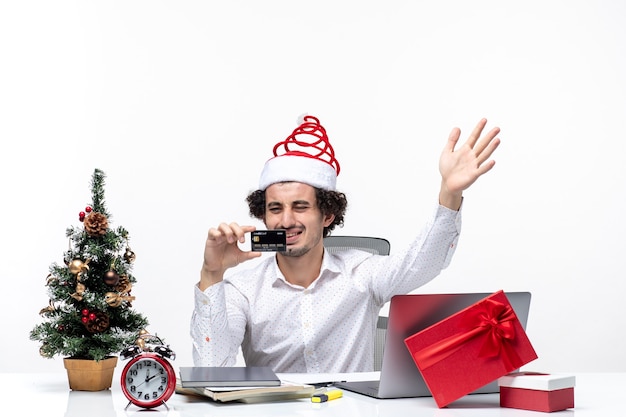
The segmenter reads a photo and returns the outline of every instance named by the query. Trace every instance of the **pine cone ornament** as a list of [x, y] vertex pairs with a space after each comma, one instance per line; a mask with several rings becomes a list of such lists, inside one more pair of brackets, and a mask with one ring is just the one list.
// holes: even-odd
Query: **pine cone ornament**
[[84, 324], [87, 330], [91, 333], [100, 333], [106, 331], [109, 327], [109, 316], [102, 312], [96, 312], [94, 318], [87, 320]]
[[127, 275], [120, 275], [119, 278], [117, 285], [115, 286], [115, 290], [120, 293], [128, 293], [131, 291], [132, 287], [130, 280]]
[[108, 225], [108, 220], [106, 216], [100, 213], [96, 212], [92, 212], [83, 220], [85, 230], [88, 235], [93, 237], [102, 236], [107, 233]]

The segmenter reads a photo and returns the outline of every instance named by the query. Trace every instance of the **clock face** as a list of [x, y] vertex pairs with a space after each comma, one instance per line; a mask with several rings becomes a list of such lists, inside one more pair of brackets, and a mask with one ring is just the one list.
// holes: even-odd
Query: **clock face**
[[171, 397], [175, 390], [176, 379], [174, 370], [167, 360], [153, 353], [144, 353], [132, 358], [122, 371], [121, 380], [121, 384], [122, 390], [127, 398], [135, 405], [146, 408], [151, 408], [161, 405]]

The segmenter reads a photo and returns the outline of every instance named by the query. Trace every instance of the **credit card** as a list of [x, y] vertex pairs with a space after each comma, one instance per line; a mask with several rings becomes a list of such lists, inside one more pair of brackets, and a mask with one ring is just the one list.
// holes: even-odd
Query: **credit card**
[[281, 252], [286, 251], [286, 230], [259, 230], [251, 232], [251, 251], [266, 252], [272, 251]]

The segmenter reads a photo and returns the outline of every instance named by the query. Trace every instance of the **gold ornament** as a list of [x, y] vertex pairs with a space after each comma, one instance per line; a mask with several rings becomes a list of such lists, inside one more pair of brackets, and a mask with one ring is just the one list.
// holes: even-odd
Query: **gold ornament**
[[39, 353], [42, 357], [47, 358], [52, 358], [53, 355], [48, 352], [47, 349], [48, 343], [46, 342], [44, 342], [40, 348], [39, 351]]
[[145, 351], [146, 345], [146, 343], [144, 339], [140, 337], [137, 340], [136, 338], [135, 344], [138, 346], [143, 350], [141, 351]]
[[131, 250], [131, 248], [127, 246], [124, 254], [124, 258], [127, 262], [131, 263], [135, 261], [136, 257], [135, 253]]
[[143, 330], [140, 330], [139, 335], [135, 342], [135, 345], [139, 346], [141, 349], [145, 351], [146, 347], [146, 341], [145, 339], [150, 336], [149, 332], [145, 329], [141, 329]]
[[105, 300], [108, 305], [112, 307], [118, 307], [125, 301], [129, 303], [135, 300], [136, 297], [123, 294], [112, 292], [107, 292], [105, 295]]
[[108, 305], [112, 307], [119, 307], [122, 303], [122, 298], [117, 293], [113, 292], [107, 292], [105, 295], [105, 300]]
[[46, 307], [42, 308], [39, 312], [40, 315], [42, 315], [54, 312], [55, 310], [55, 308], [53, 304], [51, 298], [49, 301], [49, 305]]
[[83, 262], [82, 260], [78, 259], [73, 259], [68, 265], [68, 267], [71, 273], [76, 275], [84, 272], [89, 269], [88, 262], [89, 264], [89, 258], [87, 261]]
[[48, 274], [46, 278], [46, 285], [48, 286], [52, 283], [58, 281], [58, 278], [53, 276], [52, 274]]
[[79, 281], [78, 281], [76, 286], [76, 290], [75, 293], [71, 294], [71, 297], [78, 301], [82, 301], [84, 293], [85, 293], [86, 286]]
[[75, 259], [68, 264], [68, 267], [71, 273], [76, 274], [77, 285], [76, 286], [75, 293], [71, 294], [71, 297], [78, 301], [82, 301], [84, 293], [86, 288], [84, 284], [81, 283], [81, 276], [84, 271], [89, 269], [88, 264], [90, 260], [88, 259], [84, 262], [79, 259]]

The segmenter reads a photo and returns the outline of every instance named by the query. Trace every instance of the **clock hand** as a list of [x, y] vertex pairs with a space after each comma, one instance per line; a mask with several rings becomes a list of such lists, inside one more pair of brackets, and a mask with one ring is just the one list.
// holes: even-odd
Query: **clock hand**
[[154, 376], [149, 376], [149, 371], [148, 369], [145, 380], [144, 381], [137, 385], [137, 389], [138, 388], [144, 384], [147, 383], [153, 379], [158, 376], [158, 374], [152, 375]]
[[145, 384], [149, 382], [157, 376], [158, 375], [152, 375], [154, 376], [144, 379], [146, 380], [142, 382], [136, 386], [138, 388]]

